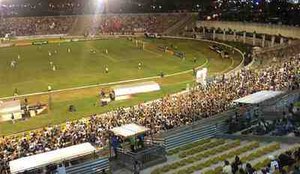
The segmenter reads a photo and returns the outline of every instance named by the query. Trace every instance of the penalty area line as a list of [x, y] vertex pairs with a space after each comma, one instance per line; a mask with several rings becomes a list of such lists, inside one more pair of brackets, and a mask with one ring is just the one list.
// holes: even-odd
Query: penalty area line
[[103, 53], [100, 53], [101, 55], [109, 59], [114, 62], [120, 62], [111, 56], [107, 55]]
[[101, 51], [103, 50], [100, 50], [97, 48], [93, 46], [92, 48], [95, 50], [97, 50], [98, 53], [103, 56], [109, 59], [114, 62], [118, 62], [118, 60], [109, 55], [106, 54]]
[[150, 50], [146, 49], [143, 50], [147, 52], [148, 52], [157, 56], [161, 56], [159, 57], [163, 56], [163, 55]]

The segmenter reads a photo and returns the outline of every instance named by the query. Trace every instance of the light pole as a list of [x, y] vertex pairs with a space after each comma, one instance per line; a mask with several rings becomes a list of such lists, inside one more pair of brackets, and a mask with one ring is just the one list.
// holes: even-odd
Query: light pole
[[52, 98], [51, 94], [52, 88], [49, 84], [48, 86], [48, 114], [50, 112], [51, 108]]

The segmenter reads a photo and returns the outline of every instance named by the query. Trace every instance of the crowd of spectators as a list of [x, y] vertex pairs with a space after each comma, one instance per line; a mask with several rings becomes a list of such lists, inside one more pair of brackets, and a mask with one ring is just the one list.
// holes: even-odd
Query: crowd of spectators
[[172, 0], [174, 1], [156, 0], [157, 1], [149, 0], [99, 0], [49, 0], [45, 1], [41, 0], [15, 0], [11, 1], [2, 1], [0, 5], [0, 16], [43, 16], [66, 15], [94, 14], [111, 13], [161, 13], [181, 11], [190, 12], [199, 12], [199, 19], [206, 20], [239, 21], [249, 22], [272, 23], [294, 25], [298, 26], [300, 24], [299, 15], [300, 8], [297, 3], [290, 3], [294, 0], [282, 1], [252, 1], [248, 0], [242, 1], [213, 1], [209, 3], [205, 1], [192, 0], [188, 1]]
[[179, 13], [175, 13], [171, 14], [155, 14], [125, 15], [98, 15], [93, 18], [89, 18], [91, 25], [86, 29], [86, 33], [92, 34], [107, 33], [133, 33], [144, 32], [161, 33], [176, 23], [183, 18], [187, 14]]
[[0, 18], [0, 36], [4, 37], [7, 33], [8, 34], [12, 36], [25, 36], [40, 35], [61, 34], [67, 34], [68, 32], [71, 28], [75, 21], [75, 18], [69, 16], [65, 16], [63, 17], [20, 17], [4, 18]]
[[[240, 122], [239, 122], [242, 126], [239, 127], [239, 125], [236, 120], [232, 118], [230, 121], [230, 127], [232, 127], [232, 132], [236, 132], [242, 130], [241, 134], [254, 135], [261, 135], [282, 136], [289, 136], [293, 137], [295, 136], [299, 136], [300, 129], [298, 128], [299, 124], [299, 108], [295, 107], [294, 104], [290, 104], [287, 108], [287, 111], [283, 111], [281, 115], [278, 118], [266, 121], [265, 118], [260, 117], [259, 119], [257, 116], [252, 117], [249, 111], [244, 112], [244, 117], [240, 117]], [[256, 118], [256, 121], [255, 119], [251, 118]], [[252, 122], [253, 124], [250, 123]]]
[[86, 142], [90, 142], [99, 148], [107, 145], [108, 141], [107, 130], [124, 124], [133, 122], [151, 128], [154, 134], [165, 130], [189, 124], [193, 122], [219, 113], [229, 109], [233, 100], [261, 90], [288, 90], [299, 89], [299, 79], [300, 55], [298, 51], [296, 55], [285, 55], [265, 68], [261, 69], [250, 70], [244, 69], [237, 73], [229, 76], [223, 76], [218, 80], [211, 82], [205, 87], [198, 87], [188, 92], [175, 95], [170, 95], [149, 103], [144, 103], [128, 108], [122, 108], [100, 115], [96, 115], [73, 122], [67, 122], [66, 124], [47, 127], [43, 129], [24, 133], [23, 135], [2, 137], [0, 140], [0, 163], [1, 170], [6, 167], [9, 161], [15, 159], [76, 144]]
[[272, 135], [279, 136], [286, 135], [295, 131], [296, 130], [296, 126], [295, 121], [290, 114], [286, 114], [284, 111], [283, 116], [281, 119], [274, 120], [271, 126], [274, 128], [274, 131], [271, 132]]
[[267, 166], [266, 166], [261, 169], [255, 169], [249, 162], [245, 161], [241, 161], [239, 157], [237, 155], [234, 160], [230, 165], [230, 162], [226, 160], [225, 159], [224, 164], [222, 172], [224, 174], [300, 174], [300, 167], [298, 161], [299, 163], [300, 157], [300, 148], [298, 148], [298, 149], [286, 151], [279, 154], [278, 157], [271, 155], [268, 156], [268, 162]]
[[[98, 15], [76, 16], [56, 16], [34, 17], [20, 17], [0, 18], [0, 37], [3, 37], [7, 34], [14, 36], [26, 36], [39, 35], [62, 34], [70, 34], [72, 28], [75, 31], [80, 28], [84, 27], [85, 29], [84, 33], [79, 34], [86, 35], [93, 35], [103, 33], [126, 33], [149, 32], [161, 33], [173, 25], [181, 19], [186, 14], [178, 13], [173, 14], [150, 14], [128, 15]], [[77, 22], [83, 22], [83, 26], [77, 24]]]
[[164, 1], [158, 0], [162, 2], [150, 0], [88, 0], [26, 0], [12, 0], [8, 1], [1, 1], [0, 6], [0, 16], [8, 17], [23, 16], [46, 16], [69, 15], [95, 14], [120, 13], [158, 13], [183, 12], [191, 12], [196, 10], [193, 8], [193, 4], [200, 3], [195, 0], [192, 0], [196, 2], [190, 2], [175, 0], [178, 2], [172, 1]]
[[268, 122], [264, 121], [264, 119], [261, 123], [260, 121], [257, 126], [252, 129], [254, 130], [248, 131], [248, 133], [251, 132], [256, 135], [264, 135], [268, 134], [274, 136], [282, 136], [290, 134], [291, 137], [293, 135], [290, 133], [294, 133], [296, 131], [296, 127], [297, 127], [294, 119], [289, 115], [288, 117], [285, 113], [284, 116], [282, 118], [273, 120], [274, 121]]
[[86, 3], [90, 2], [89, 0], [84, 2], [81, 0], [49, 0], [48, 5], [48, 9], [55, 14], [81, 14], [83, 11], [85, 6], [83, 5]]

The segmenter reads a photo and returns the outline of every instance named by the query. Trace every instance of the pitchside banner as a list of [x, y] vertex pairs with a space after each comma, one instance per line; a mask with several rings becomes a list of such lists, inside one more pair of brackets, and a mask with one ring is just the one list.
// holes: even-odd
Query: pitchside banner
[[48, 44], [48, 41], [36, 41], [32, 42], [32, 45], [41, 45]]
[[197, 71], [196, 76], [196, 82], [202, 84], [200, 85], [206, 86], [207, 70], [208, 72], [207, 68], [203, 68], [203, 69]]

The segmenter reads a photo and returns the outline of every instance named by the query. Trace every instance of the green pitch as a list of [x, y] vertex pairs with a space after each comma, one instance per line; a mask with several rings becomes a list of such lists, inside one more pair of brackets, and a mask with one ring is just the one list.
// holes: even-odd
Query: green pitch
[[[189, 40], [163, 39], [142, 39], [146, 44], [145, 50], [136, 47], [135, 43], [125, 38], [113, 39], [77, 42], [58, 44], [51, 44], [40, 46], [33, 46], [2, 48], [0, 50], [0, 97], [13, 95], [14, 89], [17, 88], [20, 94], [25, 94], [46, 91], [49, 84], [54, 90], [96, 84], [156, 76], [163, 72], [167, 75], [173, 73], [182, 72], [203, 65], [208, 68], [210, 75], [226, 72], [237, 66], [241, 61], [241, 57], [237, 52], [231, 55], [232, 59], [222, 59], [220, 55], [209, 49], [210, 44], [206, 42]], [[20, 121], [13, 125], [9, 122], [0, 123], [0, 135], [5, 135], [43, 127], [52, 124], [57, 124], [62, 123], [68, 120], [73, 120], [96, 113], [102, 113], [123, 106], [130, 106], [143, 102], [159, 98], [168, 94], [177, 92], [185, 88], [187, 84], [193, 85], [194, 79], [194, 75], [190, 71], [179, 75], [157, 79], [153, 79], [161, 85], [161, 91], [150, 93], [134, 95], [131, 99], [122, 101], [114, 101], [105, 107], [101, 107], [94, 105], [100, 100], [96, 97], [102, 87], [98, 87], [81, 90], [61, 92], [52, 94], [52, 108], [50, 113], [44, 114], [25, 121]], [[185, 53], [185, 58], [184, 60], [169, 53], [165, 53], [157, 48], [160, 46], [172, 46], [176, 49]], [[47, 94], [40, 96], [34, 96], [27, 98], [31, 104], [40, 101], [47, 104], [48, 99]], [[76, 106], [77, 112], [73, 113], [68, 113], [67, 108], [71, 104]], [[12, 60], [16, 60], [16, 65], [14, 69], [10, 65]], [[51, 68], [50, 61], [56, 68], [56, 72]], [[108, 67], [109, 72], [105, 74], [105, 67]], [[143, 63], [139, 70], [139, 63]], [[70, 47], [71, 53], [67, 52]], [[110, 88], [108, 84], [105, 88]], [[197, 60], [194, 62], [195, 56]]]
[[[214, 56], [215, 53], [209, 51], [207, 43], [192, 41], [164, 40], [146, 40], [147, 44], [145, 50], [136, 47], [134, 42], [124, 39], [111, 39], [109, 40], [103, 40], [79, 42], [59, 44], [51, 44], [40, 46], [31, 46], [4, 48], [0, 49], [0, 96], [11, 96], [16, 88], [19, 90], [19, 94], [24, 94], [38, 92], [47, 90], [47, 86], [51, 85], [53, 89], [58, 89], [74, 87], [92, 84], [96, 84], [115, 81], [133, 79], [158, 75], [162, 72], [169, 74], [182, 71], [196, 67], [204, 63], [208, 52]], [[181, 51], [186, 52], [186, 60], [182, 61], [179, 57], [157, 50], [159, 45], [169, 45], [174, 44]], [[10, 67], [10, 63], [14, 60], [17, 62], [15, 68]], [[142, 63], [141, 71], [138, 68], [138, 63]], [[56, 71], [54, 71], [50, 63], [51, 61], [55, 67]], [[193, 62], [193, 57], [197, 57], [197, 63]], [[109, 73], [105, 73], [106, 66], [109, 70]], [[95, 50], [95, 53], [91, 53], [90, 50]], [[70, 47], [71, 53], [67, 52]], [[108, 54], [106, 54], [105, 50], [108, 50]], [[20, 59], [17, 58], [20, 54]]]

